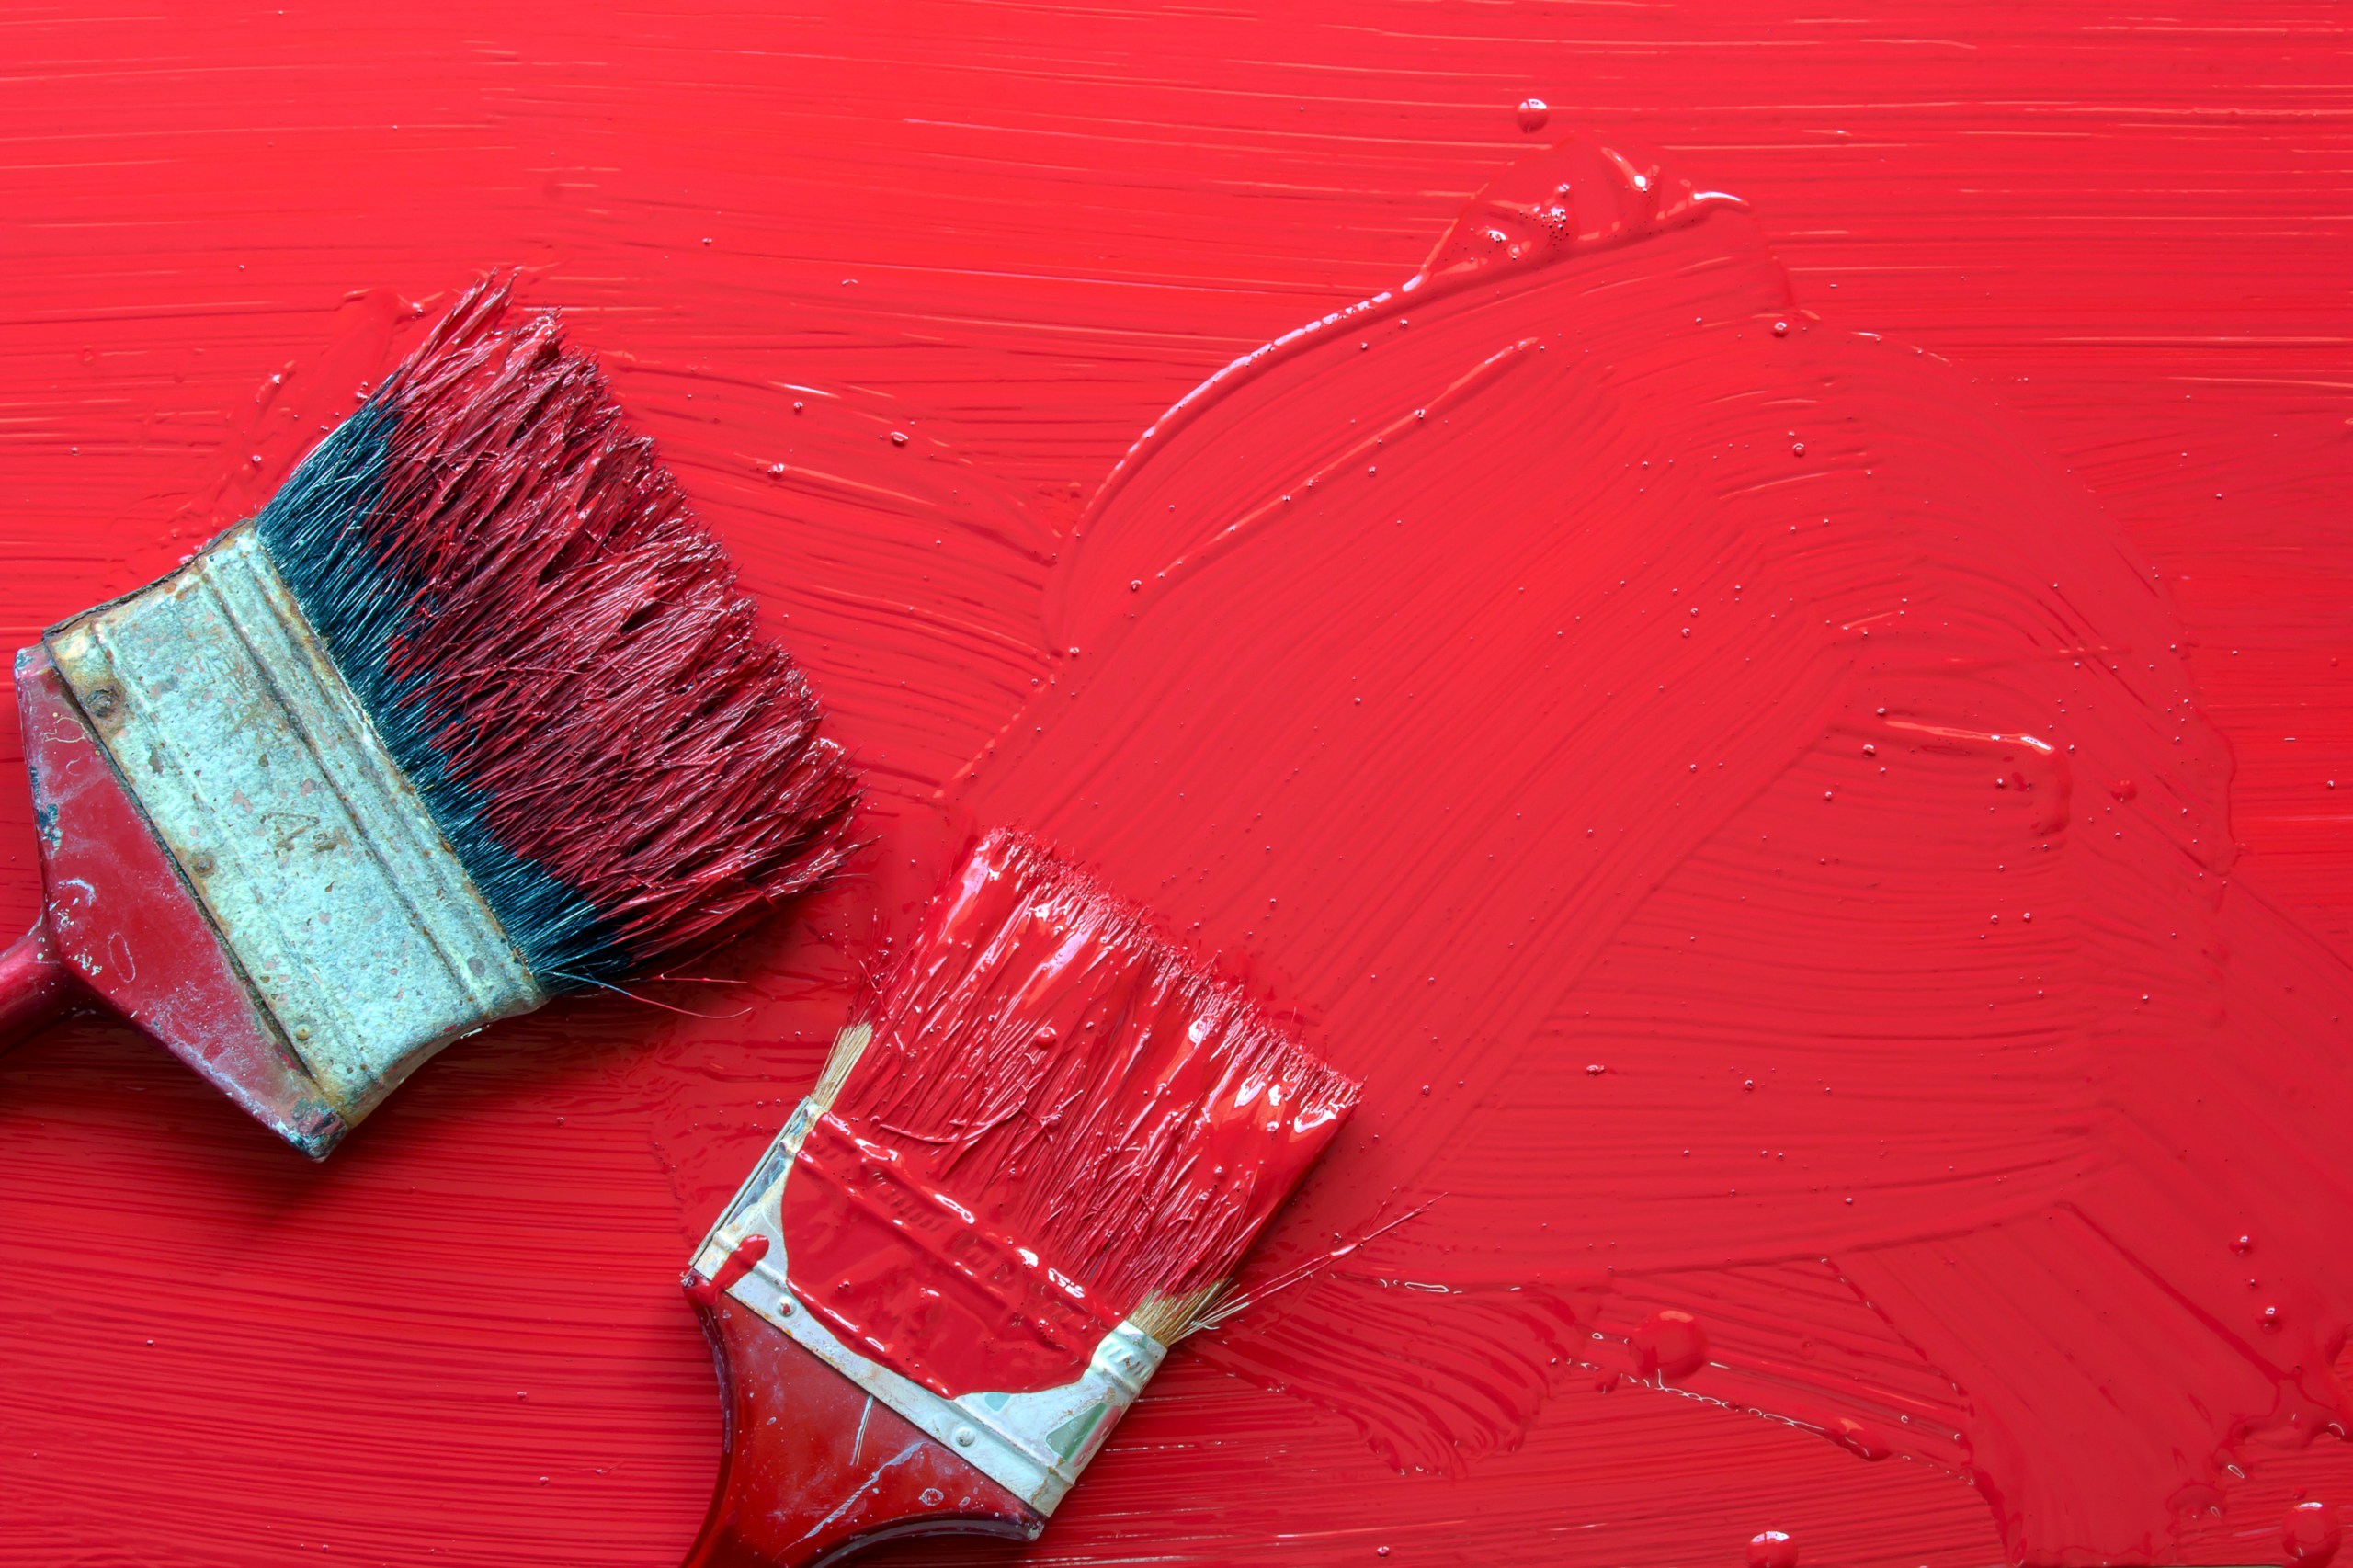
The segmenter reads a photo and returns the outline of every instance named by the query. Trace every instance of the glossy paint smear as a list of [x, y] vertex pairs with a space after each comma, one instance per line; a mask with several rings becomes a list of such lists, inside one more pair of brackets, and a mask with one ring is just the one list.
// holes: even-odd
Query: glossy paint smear
[[[174, 1062], [101, 1025], [62, 1030], [0, 1065], [0, 1562], [659, 1563], [685, 1550], [716, 1465], [718, 1401], [676, 1267], [818, 1070], [827, 1042], [978, 825], [1017, 824], [1074, 855], [1367, 1085], [1355, 1117], [1244, 1268], [1241, 1310], [1178, 1351], [1036, 1547], [910, 1543], [895, 1562], [2231, 1563], [2326, 1561], [2349, 1503], [2347, 1112], [2347, 651], [2340, 18], [2287, 6], [2172, 19], [1886, 8], [1842, 20], [1727, 10], [1370, 6], [1285, 18], [929, 8], [782, 19], [407, 13], [356, 31], [259, 13], [130, 39], [108, 18], [20, 17], [0, 193], [17, 222], [0, 442], [15, 636], [145, 580], [256, 506], [482, 265], [526, 263], [525, 302], [563, 306], [796, 654], [870, 788], [852, 872], [791, 917], [624, 999], [574, 1000], [444, 1055], [323, 1170], [303, 1169]], [[36, 896], [28, 842], [11, 865], [18, 916]]]
[[1154, 929], [1149, 915], [1041, 846], [1003, 831], [986, 834], [950, 877], [891, 971], [858, 1009], [811, 1100], [824, 1107], [801, 1139], [778, 1203], [795, 1296], [847, 1346], [945, 1397], [1054, 1389], [1079, 1381], [1105, 1339], [1124, 1322], [1165, 1346], [1209, 1316], [1250, 1244], [1336, 1136], [1359, 1088], [1316, 1060], [1245, 994], [1188, 960]]

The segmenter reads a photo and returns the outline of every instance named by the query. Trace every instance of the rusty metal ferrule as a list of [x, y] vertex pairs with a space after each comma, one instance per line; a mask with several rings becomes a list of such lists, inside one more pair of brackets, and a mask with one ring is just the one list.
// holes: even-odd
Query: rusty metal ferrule
[[51, 656], [129, 792], [180, 869], [265, 1014], [346, 1122], [356, 1122], [420, 1062], [450, 1041], [546, 998], [265, 552], [251, 523], [234, 528], [172, 577], [60, 625], [45, 640]]

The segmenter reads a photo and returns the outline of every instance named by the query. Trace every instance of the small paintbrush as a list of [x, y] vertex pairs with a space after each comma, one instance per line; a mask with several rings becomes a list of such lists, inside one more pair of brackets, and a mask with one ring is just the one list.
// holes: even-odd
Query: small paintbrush
[[756, 633], [756, 611], [645, 437], [631, 432], [591, 358], [566, 346], [552, 314], [509, 321], [507, 285], [485, 278], [463, 294], [410, 358], [308, 456], [267, 505], [157, 584], [65, 621], [17, 656], [16, 675], [45, 883], [42, 918], [0, 959], [0, 1045], [74, 1007], [110, 1009], [145, 1029], [304, 1153], [320, 1156], [424, 1059], [450, 1040], [572, 990], [615, 986], [709, 947], [833, 871], [844, 858], [854, 779], [789, 655]]
[[1134, 909], [1017, 835], [986, 836], [938, 898], [918, 935], [841, 1033], [818, 1081], [699, 1250], [686, 1282], [713, 1347], [727, 1401], [727, 1447], [710, 1511], [687, 1568], [807, 1568], [895, 1536], [967, 1531], [1032, 1540], [1174, 1345], [1215, 1309], [1246, 1248], [1331, 1139], [1359, 1092], [1240, 993], [1185, 959]]

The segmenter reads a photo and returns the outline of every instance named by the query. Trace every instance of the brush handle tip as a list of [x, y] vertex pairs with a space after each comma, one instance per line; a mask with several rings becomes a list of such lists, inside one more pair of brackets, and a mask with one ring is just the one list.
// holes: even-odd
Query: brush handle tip
[[58, 954], [45, 915], [28, 933], [0, 953], [0, 1052], [13, 1048], [62, 1015], [89, 1001], [83, 986]]

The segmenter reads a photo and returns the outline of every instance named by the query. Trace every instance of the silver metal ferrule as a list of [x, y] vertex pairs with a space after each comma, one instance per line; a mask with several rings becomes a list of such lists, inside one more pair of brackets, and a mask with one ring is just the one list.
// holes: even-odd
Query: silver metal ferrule
[[801, 1142], [824, 1106], [813, 1098], [802, 1101], [697, 1252], [692, 1267], [706, 1278], [714, 1278], [743, 1239], [764, 1235], [769, 1246], [762, 1260], [729, 1289], [729, 1294], [1042, 1515], [1051, 1515], [1162, 1363], [1168, 1348], [1127, 1320], [1098, 1343], [1087, 1369], [1074, 1382], [1040, 1392], [969, 1393], [951, 1401], [847, 1346], [796, 1298], [788, 1282], [786, 1248], [780, 1222], [780, 1196]]
[[46, 642], [53, 659], [156, 834], [178, 862], [267, 1014], [347, 1121], [356, 1121], [434, 1051], [500, 1017], [536, 1008], [546, 997], [375, 729], [247, 523], [231, 530], [171, 577], [53, 629]]

